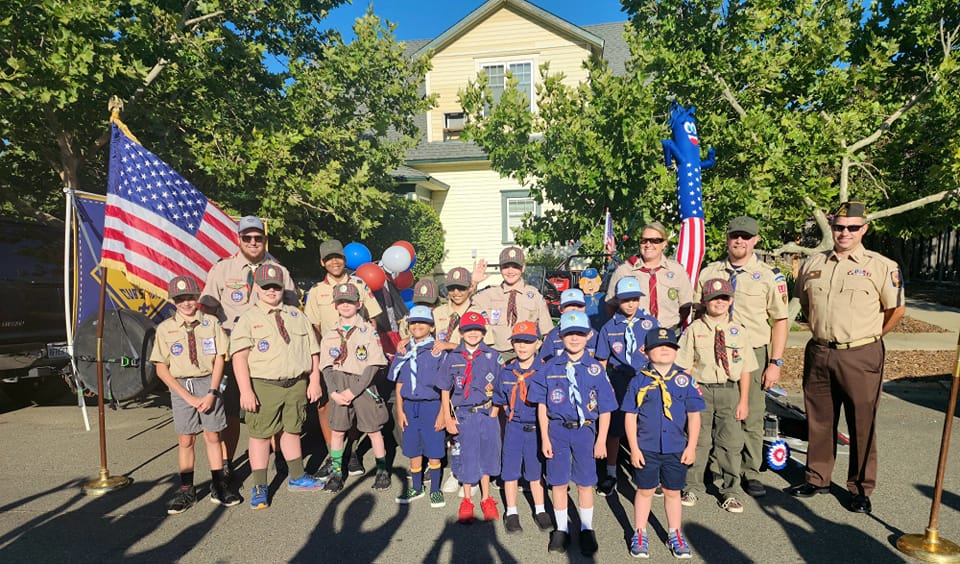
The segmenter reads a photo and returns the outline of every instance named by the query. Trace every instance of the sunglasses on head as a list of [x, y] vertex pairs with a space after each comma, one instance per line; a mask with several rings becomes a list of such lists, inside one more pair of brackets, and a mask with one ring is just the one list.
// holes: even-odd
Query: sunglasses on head
[[852, 233], [855, 233], [861, 230], [866, 224], [854, 225], [846, 225], [834, 224], [832, 227], [834, 231], [838, 232], [842, 232], [846, 230]]
[[748, 233], [744, 232], [737, 231], [739, 232], [728, 233], [728, 239], [733, 240], [739, 239], [744, 240], [748, 240], [754, 236]]
[[241, 235], [241, 240], [248, 243], [253, 242], [262, 243], [266, 238], [262, 235]]
[[661, 244], [666, 241], [664, 240], [666, 239], [658, 237], [656, 238], [641, 238], [640, 241], [641, 244]]

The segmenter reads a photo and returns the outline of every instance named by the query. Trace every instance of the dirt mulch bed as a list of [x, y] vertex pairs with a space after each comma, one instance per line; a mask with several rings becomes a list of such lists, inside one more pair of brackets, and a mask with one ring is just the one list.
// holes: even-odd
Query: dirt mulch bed
[[[896, 350], [887, 351], [884, 376], [884, 380], [893, 380], [905, 378], [941, 378], [950, 376], [954, 370], [955, 351], [910, 351]], [[786, 348], [784, 356], [784, 365], [781, 377], [781, 387], [792, 392], [799, 392], [802, 384], [803, 354], [803, 348]]]
[[[912, 334], [919, 333], [944, 333], [950, 331], [944, 328], [908, 316], [904, 316], [893, 330], [894, 333], [908, 333]], [[794, 323], [800, 330], [809, 331], [809, 324], [804, 322]]]

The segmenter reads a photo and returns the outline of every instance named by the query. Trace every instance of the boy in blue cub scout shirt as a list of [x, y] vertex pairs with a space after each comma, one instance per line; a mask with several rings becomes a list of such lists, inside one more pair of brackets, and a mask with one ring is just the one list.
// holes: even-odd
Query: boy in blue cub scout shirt
[[[539, 361], [545, 362], [551, 358], [562, 354], [564, 347], [559, 331], [559, 327], [555, 327], [544, 337], [538, 356]], [[559, 309], [562, 314], [567, 311], [578, 311], [585, 312], [585, 295], [580, 289], [569, 289], [562, 292]], [[591, 356], [595, 356], [598, 333], [591, 328], [587, 338], [586, 352]]]
[[435, 341], [432, 335], [434, 320], [430, 309], [425, 306], [413, 306], [406, 319], [411, 339], [404, 353], [396, 355], [388, 371], [388, 379], [396, 383], [396, 404], [397, 424], [402, 431], [402, 451], [410, 460], [410, 472], [413, 485], [396, 498], [397, 503], [406, 504], [425, 495], [422, 461], [425, 455], [428, 459], [431, 486], [430, 493], [431, 507], [443, 507], [445, 503], [440, 487], [441, 459], [444, 455], [445, 445], [444, 418], [441, 412], [440, 392], [435, 385], [446, 353], [432, 351]]
[[462, 341], [447, 357], [442, 365], [437, 386], [441, 391], [442, 407], [447, 432], [459, 436], [460, 451], [459, 462], [453, 470], [459, 481], [463, 483], [464, 495], [458, 514], [458, 521], [465, 524], [472, 523], [474, 518], [474, 507], [471, 500], [472, 485], [479, 482], [481, 490], [481, 508], [485, 520], [495, 520], [500, 516], [495, 501], [490, 495], [490, 477], [500, 474], [501, 442], [498, 408], [492, 401], [497, 375], [501, 369], [498, 352], [483, 343], [487, 323], [481, 314], [472, 311], [465, 313], [460, 322]]
[[[602, 326], [597, 339], [596, 358], [604, 365], [614, 390], [618, 404], [622, 402], [628, 385], [639, 369], [645, 366], [648, 360], [642, 351], [645, 336], [649, 330], [658, 327], [657, 320], [640, 309], [640, 298], [643, 294], [638, 280], [631, 276], [619, 279], [614, 290], [619, 310]], [[600, 495], [607, 496], [615, 494], [617, 481], [616, 474], [620, 439], [624, 434], [624, 413], [617, 409], [611, 415], [610, 430], [607, 441], [606, 475], [599, 482], [597, 490]]]
[[589, 331], [589, 321], [584, 312], [568, 311], [560, 318], [560, 332], [565, 348], [564, 354], [550, 360], [539, 370], [530, 383], [528, 401], [538, 403], [538, 415], [543, 453], [546, 460], [546, 481], [553, 489], [553, 499], [557, 529], [551, 533], [548, 552], [565, 552], [570, 542], [567, 511], [567, 488], [571, 478], [578, 488], [581, 524], [580, 543], [581, 553], [587, 556], [595, 554], [598, 548], [595, 534], [592, 528], [593, 504], [593, 486], [598, 482], [594, 458], [606, 457], [606, 439], [611, 412], [618, 407], [612, 388], [601, 364], [584, 352]]
[[[621, 408], [625, 415], [625, 427], [637, 489], [635, 497], [635, 531], [630, 544], [630, 554], [634, 557], [648, 557], [648, 540], [646, 529], [654, 492], [658, 484], [663, 484], [664, 507], [668, 523], [668, 546], [675, 557], [688, 558], [692, 555], [680, 531], [682, 507], [680, 493], [686, 485], [687, 466], [694, 462], [700, 427], [700, 413], [706, 406], [701, 391], [690, 374], [675, 364], [678, 346], [676, 334], [670, 329], [663, 328], [648, 332], [645, 338], [645, 350], [650, 360], [629, 383]], [[684, 429], [689, 427], [689, 437]]]
[[528, 481], [535, 508], [535, 521], [541, 530], [548, 530], [551, 526], [550, 518], [545, 509], [545, 496], [541, 481], [543, 465], [537, 431], [537, 406], [528, 400], [528, 382], [542, 364], [535, 356], [539, 339], [539, 331], [535, 323], [525, 321], [515, 324], [511, 337], [516, 358], [505, 365], [501, 372], [494, 401], [505, 408], [506, 423], [503, 439], [502, 477], [506, 502], [506, 511], [504, 519], [505, 530], [509, 533], [522, 532], [517, 509], [518, 479], [522, 476]]

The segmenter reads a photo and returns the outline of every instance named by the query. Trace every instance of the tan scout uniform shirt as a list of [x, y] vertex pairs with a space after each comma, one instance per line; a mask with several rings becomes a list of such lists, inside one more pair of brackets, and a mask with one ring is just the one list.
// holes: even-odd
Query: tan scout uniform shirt
[[[717, 326], [704, 317], [694, 321], [681, 336], [679, 353], [675, 364], [690, 370], [697, 382], [703, 384], [722, 384], [728, 380], [722, 365], [717, 364], [715, 356], [715, 334]], [[756, 358], [743, 326], [733, 322], [725, 322], [718, 325], [724, 330], [725, 341], [730, 374], [729, 381], [738, 382], [743, 372], [752, 372], [758, 368]]]
[[459, 329], [459, 322], [453, 331], [448, 333], [448, 328], [452, 317], [454, 313], [459, 313], [460, 318], [471, 308], [471, 302], [468, 300], [462, 307], [462, 312], [455, 312], [453, 305], [448, 302], [440, 305], [433, 310], [435, 325], [435, 338], [439, 341], [458, 344], [462, 341]]
[[290, 337], [290, 342], [286, 344], [280, 334], [273, 309], [262, 302], [257, 302], [254, 307], [250, 308], [241, 315], [230, 337], [230, 349], [232, 354], [245, 349], [250, 349], [248, 360], [250, 377], [268, 380], [285, 380], [299, 377], [310, 372], [312, 368], [312, 356], [320, 351], [314, 332], [308, 320], [296, 307], [282, 304], [278, 306], [286, 329]]
[[814, 339], [830, 342], [847, 343], [871, 337], [880, 337], [885, 310], [895, 308], [905, 304], [900, 270], [895, 262], [878, 253], [864, 249], [861, 244], [847, 258], [840, 260], [832, 250], [819, 253], [810, 257], [801, 265], [795, 287], [798, 293], [803, 313], [810, 324]]
[[[482, 314], [488, 323], [485, 342], [499, 352], [512, 351], [510, 340], [513, 328], [508, 322], [507, 312], [511, 288], [507, 288], [505, 284], [487, 288], [473, 296], [470, 310]], [[516, 322], [529, 321], [536, 323], [540, 329], [542, 335], [546, 335], [554, 326], [545, 300], [535, 287], [520, 282], [511, 290], [517, 290], [516, 299], [517, 315]]]
[[[733, 310], [733, 320], [747, 328], [749, 344], [756, 349], [770, 344], [772, 330], [768, 320], [786, 319], [788, 315], [788, 296], [786, 280], [783, 274], [761, 261], [754, 254], [742, 268], [742, 272], [737, 274]], [[694, 302], [701, 302], [703, 284], [706, 280], [717, 278], [729, 280], [736, 268], [726, 260], [710, 263], [701, 271], [695, 289]]]
[[174, 317], [163, 321], [157, 328], [152, 352], [150, 358], [151, 362], [168, 365], [171, 374], [176, 378], [197, 378], [211, 375], [216, 357], [227, 354], [228, 340], [216, 318], [198, 311], [194, 319], [199, 323], [195, 326], [194, 332], [197, 350], [197, 357], [199, 366], [195, 366], [190, 359], [188, 342], [187, 321], [180, 313], [175, 313]]
[[388, 364], [379, 341], [378, 335], [373, 325], [358, 318], [358, 324], [347, 342], [347, 354], [341, 366], [334, 366], [334, 360], [341, 354], [341, 337], [336, 328], [325, 331], [320, 344], [320, 371], [332, 366], [337, 370], [351, 374], [361, 375], [368, 366], [384, 366]]
[[[314, 285], [308, 293], [304, 311], [312, 324], [320, 327], [320, 334], [325, 335], [327, 331], [334, 329], [338, 326], [339, 316], [333, 301], [333, 287], [341, 283], [332, 281], [328, 274], [324, 279]], [[374, 318], [382, 313], [382, 309], [370, 290], [362, 280], [354, 276], [348, 276], [346, 282], [354, 285], [358, 288], [360, 299], [360, 314], [366, 321]]]
[[[674, 327], [680, 324], [680, 306], [693, 302], [693, 289], [684, 267], [674, 260], [664, 257], [659, 265], [664, 267], [656, 272], [659, 314], [657, 319], [661, 327]], [[607, 290], [606, 301], [612, 301], [615, 297], [616, 283], [624, 277], [633, 276], [640, 282], [640, 288], [644, 295], [640, 297], [640, 308], [649, 313], [650, 309], [649, 285], [650, 275], [641, 271], [644, 266], [641, 258], [633, 265], [628, 263], [621, 264], [611, 276]]]
[[228, 333], [232, 330], [241, 314], [258, 301], [258, 295], [252, 284], [252, 274], [260, 264], [274, 264], [282, 270], [285, 284], [284, 289], [283, 304], [299, 305], [299, 297], [294, 281], [286, 268], [281, 265], [270, 254], [266, 254], [263, 260], [256, 264], [249, 263], [240, 252], [233, 256], [216, 263], [208, 274], [200, 299], [202, 303], [204, 297], [209, 296], [217, 300], [222, 307], [225, 315], [222, 326]]

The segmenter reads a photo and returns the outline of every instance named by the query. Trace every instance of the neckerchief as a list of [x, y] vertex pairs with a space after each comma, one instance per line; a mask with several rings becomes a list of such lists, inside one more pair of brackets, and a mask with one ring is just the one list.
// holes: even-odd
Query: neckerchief
[[517, 380], [516, 386], [512, 390], [509, 404], [510, 408], [510, 413], [509, 420], [512, 420], [514, 416], [517, 396], [519, 390], [519, 398], [522, 403], [526, 403], [526, 400], [528, 391], [525, 379], [532, 375], [536, 372], [536, 369], [532, 368], [526, 371], [522, 371], [515, 369], [511, 369]]
[[358, 327], [354, 326], [349, 328], [346, 332], [341, 328], [337, 328], [337, 332], [341, 338], [338, 357], [334, 359], [334, 366], [342, 366], [347, 357], [347, 346], [349, 338]]
[[672, 405], [672, 398], [667, 389], [666, 382], [672, 379], [676, 372], [673, 368], [666, 377], [662, 377], [656, 369], [644, 369], [640, 372], [653, 380], [651, 383], [639, 389], [636, 398], [638, 411], [641, 406], [647, 392], [652, 389], [658, 387], [660, 388], [663, 402], [663, 411], [666, 418], [672, 420], [672, 415], [670, 408]]
[[419, 342], [411, 341], [409, 350], [402, 356], [396, 364], [393, 371], [393, 377], [394, 381], [398, 380], [401, 369], [405, 362], [409, 362], [411, 377], [411, 392], [416, 391], [417, 379], [417, 355], [419, 350], [425, 346], [431, 347], [434, 342], [434, 337], [429, 337]]

